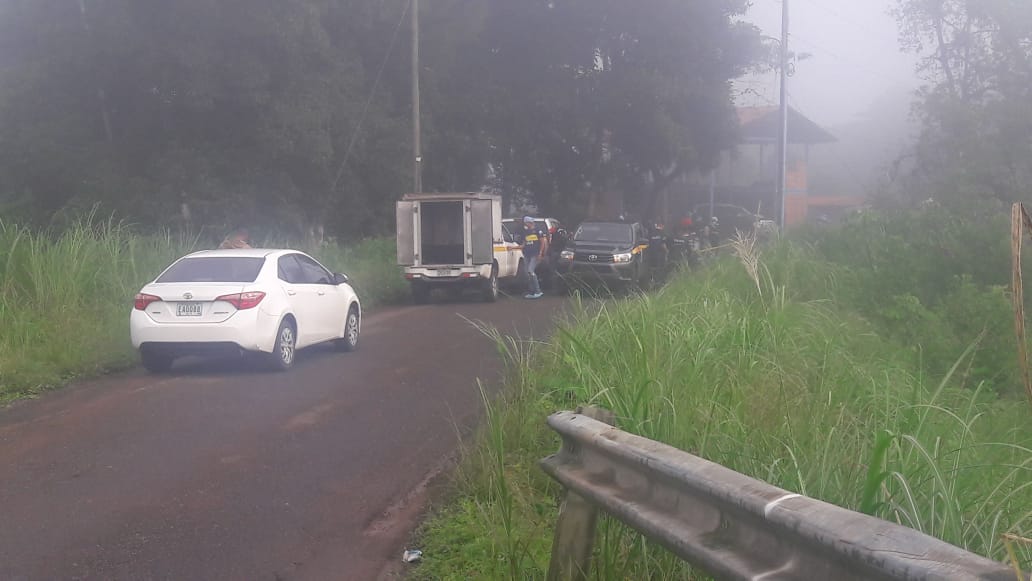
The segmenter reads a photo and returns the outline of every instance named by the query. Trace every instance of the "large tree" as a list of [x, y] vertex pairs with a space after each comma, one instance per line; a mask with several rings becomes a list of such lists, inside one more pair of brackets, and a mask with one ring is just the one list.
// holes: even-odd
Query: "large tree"
[[921, 92], [917, 111], [923, 127], [915, 153], [916, 171], [910, 186], [917, 196], [956, 197], [987, 196], [1003, 201], [1032, 200], [1032, 4], [1024, 0], [899, 0], [897, 10], [904, 47], [921, 54], [919, 70], [927, 83]]
[[139, 221], [162, 224], [188, 210], [194, 222], [258, 224], [293, 235], [330, 218], [338, 231], [364, 230], [382, 223], [385, 212], [375, 196], [400, 189], [407, 173], [403, 165], [384, 161], [405, 158], [406, 124], [394, 115], [397, 104], [383, 94], [369, 101], [373, 77], [389, 48], [383, 32], [400, 17], [402, 8], [378, 14], [374, 0], [178, 0], [174, 2], [127, 0], [7, 0], [0, 15], [5, 40], [0, 100], [0, 157], [8, 204], [21, 202], [40, 218], [65, 209], [76, 211], [99, 202]]
[[[0, 215], [45, 221], [96, 205], [144, 224], [251, 225], [294, 236], [320, 226], [345, 237], [389, 232], [394, 200], [410, 188], [411, 155], [407, 0], [0, 0]], [[756, 45], [756, 30], [734, 22], [747, 0], [649, 0], [437, 0], [423, 4], [422, 74], [425, 102], [426, 188], [441, 190], [476, 190], [491, 177], [506, 190], [532, 195], [543, 209], [577, 218], [594, 194], [618, 192], [643, 213], [649, 212], [661, 187], [683, 172], [715, 164], [717, 151], [733, 143], [734, 126], [728, 83], [748, 62]]]
[[[735, 128], [729, 85], [760, 53], [756, 28], [735, 21], [748, 4], [743, 0], [629, 2], [625, 0], [532, 0], [520, 2], [490, 2], [480, 33], [470, 39], [471, 50], [451, 74], [455, 84], [463, 86], [463, 110], [447, 117], [449, 121], [461, 117], [477, 119], [478, 141], [487, 141], [490, 161], [505, 182], [532, 193], [541, 208], [566, 215], [582, 215], [594, 194], [622, 193], [629, 208], [647, 216], [653, 212], [657, 193], [683, 172], [714, 166], [720, 151], [734, 144]], [[454, 10], [464, 10], [463, 2], [457, 2]]]

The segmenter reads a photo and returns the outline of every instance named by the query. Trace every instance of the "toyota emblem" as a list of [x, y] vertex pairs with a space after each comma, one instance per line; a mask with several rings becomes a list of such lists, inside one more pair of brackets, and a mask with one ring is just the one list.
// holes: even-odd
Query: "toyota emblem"
[[592, 262], [594, 262], [598, 260], [598, 256], [593, 254], [588, 256], [588, 260]]
[[191, 292], [187, 292], [183, 294], [183, 298], [189, 300], [193, 298], [193, 294]]

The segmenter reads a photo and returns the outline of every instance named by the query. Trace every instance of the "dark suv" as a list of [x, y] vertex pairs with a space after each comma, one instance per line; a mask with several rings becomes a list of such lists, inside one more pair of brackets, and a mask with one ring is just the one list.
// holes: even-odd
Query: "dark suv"
[[609, 285], [636, 287], [646, 286], [651, 279], [649, 248], [649, 238], [645, 228], [639, 223], [617, 222], [583, 222], [560, 254], [557, 271], [567, 285], [599, 281]]

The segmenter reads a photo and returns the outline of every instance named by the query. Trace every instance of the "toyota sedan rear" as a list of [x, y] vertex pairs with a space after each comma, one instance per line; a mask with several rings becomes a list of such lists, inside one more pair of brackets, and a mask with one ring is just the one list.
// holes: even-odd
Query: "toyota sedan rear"
[[343, 351], [357, 349], [361, 318], [360, 301], [345, 275], [332, 273], [307, 254], [291, 250], [245, 249], [196, 252], [179, 259], [136, 295], [130, 321], [132, 344], [139, 351], [143, 365], [151, 372], [166, 372], [177, 358], [188, 355], [214, 355], [250, 352], [263, 354], [274, 369], [284, 370], [293, 366], [296, 350], [322, 342], [333, 342]]

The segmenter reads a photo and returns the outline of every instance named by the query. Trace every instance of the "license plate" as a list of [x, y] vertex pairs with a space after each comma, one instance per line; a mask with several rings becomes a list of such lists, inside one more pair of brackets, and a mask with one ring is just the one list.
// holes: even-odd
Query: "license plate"
[[202, 316], [202, 303], [177, 303], [177, 316]]
[[437, 276], [448, 277], [458, 276], [460, 272], [459, 270], [441, 269], [436, 270]]

